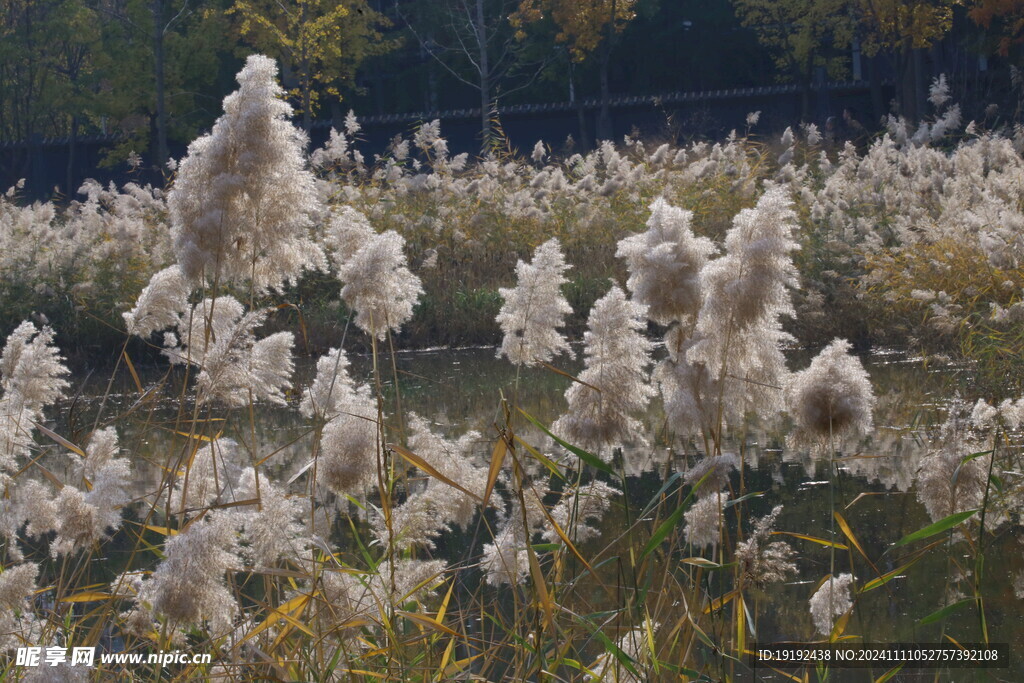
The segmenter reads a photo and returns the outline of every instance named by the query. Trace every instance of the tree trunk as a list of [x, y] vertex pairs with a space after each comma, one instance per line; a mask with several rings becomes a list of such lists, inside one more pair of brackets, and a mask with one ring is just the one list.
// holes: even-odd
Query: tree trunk
[[569, 95], [570, 103], [575, 105], [577, 115], [579, 131], [579, 151], [584, 154], [590, 151], [591, 147], [590, 143], [585, 110], [582, 101], [576, 97], [575, 78], [575, 68], [570, 56], [569, 69]]
[[308, 71], [304, 69], [304, 73], [302, 83], [302, 108], [303, 112], [302, 117], [303, 130], [308, 136], [311, 129], [311, 115], [310, 111], [311, 105], [311, 87], [309, 81]]
[[868, 65], [869, 82], [870, 94], [874, 120], [876, 125], [886, 113], [885, 104], [883, 98], [881, 72], [881, 56], [877, 54], [870, 58]]
[[918, 121], [924, 117], [926, 110], [927, 90], [928, 80], [926, 72], [925, 55], [926, 48], [915, 48], [913, 52], [913, 95]]
[[912, 94], [910, 61], [909, 56], [910, 50], [908, 41], [904, 41], [894, 52], [896, 67], [896, 92], [899, 115], [910, 121], [916, 121], [917, 114], [914, 107], [914, 99]]
[[477, 36], [478, 52], [478, 62], [480, 82], [481, 122], [482, 149], [486, 151], [490, 147], [491, 139], [491, 126], [490, 109], [491, 105], [490, 80], [490, 70], [483, 0], [476, 0], [475, 27]]
[[78, 118], [72, 115], [70, 125], [70, 131], [68, 147], [68, 160], [66, 168], [66, 195], [70, 198], [74, 193], [76, 188], [75, 185], [74, 171], [76, 159], [76, 155], [78, 123]]
[[153, 0], [151, 7], [154, 24], [153, 41], [156, 108], [156, 163], [161, 169], [165, 165], [169, 156], [167, 138], [167, 117], [165, 93], [165, 47], [163, 23], [164, 9], [164, 0]]
[[[311, 90], [312, 86], [311, 81], [312, 77], [311, 62], [309, 55], [309, 48], [304, 38], [301, 45], [301, 86], [302, 107], [303, 113], [302, 117], [303, 125], [303, 131], [306, 133], [308, 145], [308, 138], [311, 128]], [[309, 14], [308, 3], [302, 3], [302, 25], [307, 26], [309, 22]]]
[[604, 140], [610, 140], [614, 137], [610, 112], [610, 98], [609, 75], [611, 46], [610, 42], [606, 39], [600, 62], [600, 107], [596, 125], [596, 137], [598, 142]]
[[596, 136], [598, 140], [611, 140], [614, 136], [610, 111], [610, 100], [609, 71], [615, 33], [615, 21], [617, 13], [616, 2], [612, 0], [610, 7], [610, 13], [606, 27], [606, 34], [600, 60], [600, 108], [596, 128]]

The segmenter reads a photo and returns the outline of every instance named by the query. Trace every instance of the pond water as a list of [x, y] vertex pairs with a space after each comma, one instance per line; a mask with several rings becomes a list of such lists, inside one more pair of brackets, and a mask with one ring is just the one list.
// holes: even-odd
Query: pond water
[[[863, 358], [877, 396], [876, 433], [856, 451], [841, 453], [834, 505], [845, 517], [864, 551], [881, 575], [899, 568], [910, 553], [890, 548], [896, 540], [931, 523], [912, 483], [926, 451], [924, 428], [942, 422], [946, 407], [957, 393], [972, 401], [968, 370], [945, 365], [937, 368], [898, 352], [877, 352]], [[501, 397], [517, 393], [518, 404], [548, 425], [565, 409], [563, 393], [571, 380], [550, 370], [532, 368], [518, 372], [490, 348], [397, 353], [395, 359], [403, 411], [424, 416], [450, 437], [472, 429], [480, 432], [479, 457], [488, 459], [503, 417]], [[971, 604], [943, 621], [922, 625], [919, 620], [948, 604], [956, 572], [973, 567], [973, 558], [961, 541], [948, 553], [940, 545], [880, 588], [861, 594], [846, 631], [868, 642], [939, 643], [946, 634], [961, 642], [981, 641], [979, 611]], [[744, 504], [747, 520], [767, 514], [776, 505], [784, 505], [774, 529], [828, 539], [831, 519], [827, 464], [785, 446], [785, 422], [773, 425], [752, 424], [726, 448], [743, 456], [745, 491], [759, 493]], [[170, 449], [181, 449], [182, 437], [175, 434], [174, 420], [179, 400], [171, 388], [152, 391], [144, 401], [123, 367], [114, 380], [100, 419], [118, 424], [123, 447], [133, 454], [138, 475], [138, 497], [156, 489]], [[816, 638], [807, 602], [819, 581], [829, 573], [830, 553], [826, 546], [780, 534], [797, 552], [798, 575], [782, 584], [746, 591], [750, 642], [803, 641]], [[623, 454], [617, 464], [627, 474], [627, 494], [599, 524], [600, 536], [582, 550], [614, 558], [627, 524], [660, 489], [668, 473], [689, 468], [700, 456], [694, 443], [665, 443], [669, 432], [657, 404], [648, 414], [650, 448]], [[994, 680], [1024, 680], [1024, 659], [1012, 646], [1024, 643], [1024, 602], [1014, 594], [1013, 578], [1024, 569], [1024, 549], [1017, 528], [1005, 523], [985, 543], [985, 615], [991, 643], [1011, 643], [1011, 669], [991, 670]], [[308, 463], [312, 439], [309, 425], [293, 406], [260, 406], [253, 416], [245, 409], [218, 412], [216, 431], [250, 449], [274, 475], [287, 482]], [[72, 382], [82, 397], [60, 406], [58, 426], [74, 439], [92, 429], [109, 378], [89, 375]], [[858, 586], [876, 575], [853, 548], [837, 552], [836, 571], [849, 571], [852, 562]], [[452, 561], [465, 560], [470, 534], [456, 533], [440, 540], [436, 554]], [[555, 447], [541, 432], [519, 419], [515, 424], [524, 440], [550, 452]], [[369, 381], [373, 369], [370, 357], [352, 355], [350, 373], [360, 381]], [[380, 359], [388, 406], [396, 405], [390, 356]], [[603, 581], [621, 584], [622, 557], [599, 568]], [[312, 362], [299, 364], [296, 386], [307, 386], [316, 370]], [[164, 368], [139, 368], [144, 386], [159, 380]], [[710, 595], [725, 593], [713, 571], [702, 578]], [[591, 596], [590, 611], [617, 607], [599, 596]], [[676, 572], [680, 558], [701, 553], [679, 548], [669, 556]], [[797, 352], [790, 359], [790, 367], [805, 368], [811, 357]], [[580, 370], [578, 360], [558, 366], [570, 375]], [[761, 668], [757, 680], [787, 680]], [[166, 386], [180, 388], [181, 370], [175, 370]], [[848, 673], [834, 672], [832, 680], [845, 680]], [[853, 680], [867, 679], [859, 672]]]

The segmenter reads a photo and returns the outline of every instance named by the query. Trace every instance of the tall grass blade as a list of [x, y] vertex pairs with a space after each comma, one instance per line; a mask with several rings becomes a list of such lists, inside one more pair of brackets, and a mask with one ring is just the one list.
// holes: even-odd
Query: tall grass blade
[[975, 598], [966, 598], [944, 607], [920, 619], [918, 623], [922, 625], [930, 624], [944, 619], [966, 605], [976, 602]]
[[950, 515], [939, 521], [925, 527], [904, 537], [895, 543], [893, 547], [900, 547], [941, 533], [959, 525], [977, 513], [979, 509], [973, 509]]
[[525, 418], [545, 433], [561, 446], [570, 452], [576, 455], [583, 461], [597, 469], [606, 473], [614, 476], [615, 472], [610, 466], [595, 455], [575, 446], [569, 444], [556, 436], [537, 420], [520, 408], [519, 411]]
[[483, 499], [478, 495], [471, 492], [442, 474], [427, 462], [407, 449], [397, 444], [388, 444], [388, 448], [402, 456], [405, 459], [429, 475], [448, 485], [461, 491], [479, 502], [483, 503]]

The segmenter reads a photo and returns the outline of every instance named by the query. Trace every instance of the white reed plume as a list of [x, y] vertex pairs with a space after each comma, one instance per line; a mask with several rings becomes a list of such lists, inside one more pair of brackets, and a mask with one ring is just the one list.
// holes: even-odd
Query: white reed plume
[[344, 164], [350, 160], [351, 151], [348, 139], [345, 133], [331, 128], [328, 140], [323, 147], [314, 151], [310, 156], [311, 165], [318, 169]]
[[[702, 304], [691, 339], [678, 338], [676, 354], [680, 353], [685, 343], [685, 363], [704, 366], [700, 384], [691, 388], [697, 395], [693, 401], [701, 410], [693, 421], [707, 421], [717, 433], [721, 421], [730, 422], [741, 418], [747, 410], [766, 416], [780, 412], [782, 408], [780, 385], [787, 372], [780, 346], [793, 338], [782, 331], [780, 316], [794, 313], [788, 290], [797, 285], [796, 270], [789, 253], [799, 247], [791, 235], [798, 225], [785, 188], [775, 187], [766, 191], [753, 209], [744, 209], [735, 218], [725, 240], [726, 254], [708, 263], [701, 272]], [[675, 402], [673, 396], [666, 396], [667, 405]], [[683, 359], [669, 359], [678, 364]]]
[[867, 373], [858, 358], [848, 353], [852, 346], [847, 340], [835, 339], [817, 355], [808, 368], [792, 374], [786, 384], [786, 398], [787, 408], [795, 423], [800, 440], [824, 442], [850, 434], [868, 435], [872, 430], [873, 424], [872, 416], [875, 400]]
[[607, 294], [595, 303], [588, 319], [588, 330], [584, 335], [586, 366], [576, 382], [572, 383], [565, 393], [568, 404], [566, 413], [553, 424], [553, 431], [576, 445], [597, 450], [604, 446], [614, 446], [640, 439], [643, 425], [635, 416], [644, 410], [655, 391], [649, 382], [648, 371], [652, 343], [643, 335], [645, 306], [629, 300], [618, 286], [614, 286]]
[[675, 325], [666, 333], [665, 342], [669, 357], [659, 362], [651, 376], [658, 386], [662, 397], [666, 420], [679, 433], [694, 432], [708, 434], [713, 430], [717, 417], [714, 400], [719, 394], [716, 381], [703, 363], [690, 363], [686, 361], [686, 353], [694, 344], [694, 339], [686, 339], [685, 332], [681, 326]]
[[937, 110], [940, 109], [951, 99], [949, 86], [945, 74], [941, 74], [934, 79], [929, 87], [929, 101]]
[[33, 432], [35, 428], [33, 422], [39, 415], [27, 409], [16, 392], [7, 392], [0, 400], [0, 471], [15, 473], [18, 469], [17, 458], [27, 456], [34, 443]]
[[250, 281], [257, 290], [282, 287], [286, 281], [295, 280], [304, 268], [321, 268], [326, 265], [321, 248], [311, 239], [310, 228], [319, 209], [314, 177], [304, 164], [305, 136], [287, 120], [293, 109], [283, 100], [284, 90], [276, 83], [277, 67], [273, 59], [253, 54], [237, 77], [241, 88], [224, 99], [224, 115], [217, 120], [211, 132], [190, 144], [187, 156], [181, 161], [173, 188], [168, 197], [177, 260], [185, 277], [196, 284], [202, 279], [241, 282]]
[[211, 633], [220, 633], [229, 627], [238, 611], [238, 605], [226, 582], [226, 572], [241, 568], [242, 562], [238, 555], [238, 543], [233, 516], [210, 514], [189, 524], [185, 530], [176, 535], [168, 537], [164, 549], [164, 558], [149, 579], [143, 582], [138, 597], [138, 604], [163, 617], [175, 627], [182, 628], [208, 622]]
[[16, 394], [20, 403], [28, 410], [36, 414], [59, 398], [70, 384], [63, 378], [69, 372], [64, 365], [58, 349], [53, 344], [54, 331], [46, 325], [39, 331], [31, 321], [24, 321], [9, 335], [0, 358], [0, 386], [6, 395]]
[[355, 322], [364, 331], [380, 340], [385, 339], [389, 330], [397, 332], [403, 324], [412, 317], [414, 306], [423, 292], [420, 279], [408, 269], [407, 259], [403, 249], [405, 240], [395, 232], [390, 230], [381, 234], [375, 234], [338, 268], [338, 278], [342, 282], [341, 297], [356, 313]]
[[435, 550], [435, 541], [443, 534], [451, 531], [451, 526], [446, 519], [442, 508], [443, 502], [427, 491], [411, 492], [404, 502], [391, 508], [390, 526], [382, 511], [374, 508], [371, 515], [371, 529], [376, 541], [384, 547], [389, 547], [396, 552], [404, 553], [414, 546], [418, 546], [431, 550]]
[[541, 164], [547, 155], [547, 150], [542, 140], [538, 140], [535, 145], [532, 151], [531, 158], [536, 164]]
[[1019, 429], [1024, 423], [1024, 397], [1015, 400], [1005, 399], [999, 406], [999, 413], [1008, 430], [1014, 430]]
[[4, 391], [0, 403], [0, 471], [15, 471], [17, 467], [16, 457], [27, 455], [33, 443], [34, 423], [42, 418], [42, 410], [58, 399], [69, 385], [64, 376], [68, 374], [58, 350], [52, 343], [54, 332], [47, 326], [38, 331], [34, 323], [25, 320], [9, 335], [0, 357], [0, 387]]
[[375, 236], [375, 231], [366, 216], [350, 206], [343, 206], [331, 214], [328, 224], [325, 229], [324, 240], [328, 253], [337, 268], [348, 261], [358, 252], [360, 248]]
[[599, 656], [592, 666], [595, 680], [619, 683], [640, 683], [651, 679], [648, 677], [653, 644], [649, 635], [657, 631], [659, 624], [645, 620], [644, 624], [633, 628], [621, 635], [616, 642], [616, 647], [632, 661], [640, 676], [636, 676], [623, 666], [618, 657], [610, 652], [606, 652]]
[[740, 463], [738, 457], [730, 452], [722, 455], [707, 455], [687, 470], [683, 479], [688, 486], [696, 486], [700, 483], [699, 496], [708, 495], [708, 492], [720, 491], [728, 486], [730, 475], [738, 469]]
[[134, 334], [146, 340], [152, 332], [162, 330], [176, 326], [180, 318], [188, 309], [188, 299], [191, 289], [179, 266], [173, 265], [154, 274], [147, 285], [140, 294], [133, 309], [122, 314], [129, 334]]
[[172, 514], [189, 511], [193, 514], [216, 503], [226, 503], [241, 499], [235, 497], [235, 487], [243, 470], [242, 454], [235, 440], [228, 438], [218, 438], [199, 447], [189, 454], [189, 460], [183, 465], [187, 472], [187, 477], [183, 474], [178, 476], [170, 493], [170, 507]]
[[[444, 560], [421, 560], [402, 558], [395, 561], [393, 581], [389, 571], [361, 574], [351, 570], [336, 571], [333, 566], [327, 565], [322, 575], [323, 597], [329, 608], [320, 612], [331, 614], [331, 628], [343, 629], [356, 627], [365, 621], [379, 622], [383, 605], [396, 606], [412, 600], [423, 600], [433, 592], [446, 568]], [[381, 565], [382, 570], [386, 563]]]
[[[408, 423], [410, 449], [434, 468], [441, 475], [477, 496], [482, 497], [486, 488], [488, 470], [474, 455], [474, 451], [484, 439], [479, 432], [472, 430], [453, 440], [444, 438], [432, 430], [427, 420], [411, 413]], [[472, 520], [478, 506], [478, 501], [468, 494], [430, 475], [426, 481], [424, 493], [434, 500], [440, 520], [466, 528]]]
[[[550, 511], [551, 518], [574, 543], [583, 542], [600, 535], [598, 529], [587, 524], [587, 520], [600, 521], [609, 509], [613, 498], [622, 492], [616, 488], [598, 480], [594, 480], [588, 484], [565, 492], [559, 501]], [[561, 537], [546, 518], [541, 522], [544, 528], [543, 537], [548, 542], [555, 543], [560, 542]]]
[[404, 502], [392, 508], [391, 524], [389, 529], [382, 514], [376, 513], [372, 518], [374, 533], [379, 542], [403, 551], [417, 544], [433, 550], [436, 538], [456, 525], [466, 528], [474, 517], [479, 501], [465, 491], [481, 496], [486, 488], [488, 470], [472, 457], [472, 450], [482, 438], [478, 432], [470, 431], [454, 442], [431, 431], [428, 421], [413, 413], [409, 420], [409, 449], [447, 480], [461, 486], [465, 492], [428, 473], [423, 482], [408, 477], [409, 495]]
[[520, 260], [516, 267], [517, 283], [515, 288], [502, 288], [498, 291], [504, 302], [496, 319], [504, 334], [502, 345], [497, 355], [507, 357], [512, 364], [528, 366], [550, 361], [555, 355], [569, 350], [568, 342], [557, 330], [572, 309], [560, 289], [567, 281], [563, 273], [570, 267], [566, 264], [557, 238], [552, 238], [535, 249], [531, 264]]
[[971, 408], [961, 401], [957, 400], [950, 405], [948, 415], [936, 438], [930, 440], [930, 447], [926, 456], [921, 460], [915, 483], [917, 498], [925, 507], [931, 519], [937, 521], [955, 513], [981, 507], [984, 500], [991, 454], [967, 459], [970, 455], [988, 450], [985, 443], [975, 431], [970, 418]]
[[344, 350], [340, 348], [333, 348], [317, 360], [317, 371], [314, 381], [304, 393], [299, 406], [300, 413], [307, 418], [317, 416], [328, 420], [338, 415], [357, 390], [354, 382], [347, 371], [350, 363]]
[[[795, 313], [787, 289], [797, 287], [797, 272], [789, 253], [800, 248], [792, 236], [798, 225], [786, 188], [774, 187], [764, 193], [753, 209], [743, 209], [735, 218], [725, 240], [726, 255], [707, 264], [701, 274], [701, 283], [704, 294], [696, 331], [712, 347], [720, 345], [727, 337], [731, 328], [739, 332], [768, 325], [780, 316]], [[718, 355], [709, 349], [693, 354], [712, 359]]]
[[365, 385], [361, 385], [337, 408], [338, 412], [323, 429], [316, 468], [317, 482], [340, 496], [345, 495], [360, 496], [377, 482], [377, 457], [379, 434], [377, 402]]
[[39, 569], [38, 565], [31, 563], [24, 563], [16, 566], [4, 568], [0, 575], [0, 650], [5, 651], [13, 647], [23, 646], [22, 633], [26, 630], [32, 630], [35, 620], [32, 615], [29, 601], [36, 589], [36, 579]]
[[65, 485], [51, 502], [43, 502], [40, 490], [33, 496], [35, 500], [25, 516], [31, 519], [32, 535], [53, 531], [57, 533], [49, 548], [53, 557], [73, 553], [92, 546], [104, 539], [121, 526], [122, 520], [121, 508], [130, 500], [127, 489], [131, 480], [131, 469], [128, 459], [117, 457], [120, 451], [115, 429], [111, 427], [93, 433], [87, 448], [85, 462], [80, 464], [78, 456], [73, 456], [82, 473], [82, 489], [70, 484]]
[[377, 480], [378, 405], [369, 388], [355, 383], [348, 372], [349, 362], [343, 349], [332, 349], [318, 360], [316, 377], [300, 402], [300, 412], [307, 417], [316, 417], [327, 421], [322, 431], [316, 473], [318, 483], [339, 495], [360, 495]]
[[770, 514], [757, 520], [753, 532], [749, 538], [736, 544], [735, 558], [738, 564], [744, 581], [759, 586], [783, 581], [789, 576], [796, 573], [796, 566], [793, 560], [795, 553], [789, 545], [781, 541], [769, 542], [769, 538], [773, 531], [774, 524], [782, 509], [781, 505], [774, 507]]
[[729, 493], [724, 491], [711, 493], [700, 497], [684, 514], [686, 525], [684, 529], [684, 536], [687, 542], [696, 547], [702, 548], [706, 546], [717, 547], [720, 541], [720, 532], [722, 521], [723, 507], [730, 497]]
[[850, 589], [853, 582], [853, 576], [847, 572], [836, 577], [829, 577], [812, 596], [809, 601], [809, 607], [811, 615], [818, 633], [824, 636], [828, 636], [834, 627], [835, 619], [851, 608], [853, 604], [850, 593]]
[[306, 509], [303, 499], [288, 497], [286, 488], [250, 467], [244, 470], [239, 480], [235, 497], [239, 501], [260, 501], [246, 507], [237, 509], [237, 522], [240, 527], [243, 544], [240, 550], [241, 556], [256, 569], [272, 567], [283, 557], [298, 557], [309, 542], [304, 537], [305, 530], [300, 521]]
[[648, 229], [642, 233], [625, 238], [618, 243], [617, 256], [626, 260], [630, 275], [626, 283], [635, 301], [648, 307], [647, 315], [651, 320], [664, 325], [694, 317], [701, 306], [700, 285], [700, 272], [716, 248], [708, 238], [694, 236], [691, 226], [693, 212], [672, 206], [662, 198], [658, 198], [650, 206], [651, 214], [646, 224]]
[[279, 332], [259, 340], [255, 338], [254, 330], [266, 318], [266, 311], [245, 311], [242, 305], [231, 296], [222, 296], [214, 300], [208, 298], [191, 308], [189, 313], [181, 316], [178, 322], [180, 338], [170, 334], [166, 339], [163, 353], [174, 363], [192, 363], [200, 368], [196, 385], [201, 400], [215, 399], [231, 405], [245, 405], [252, 399], [284, 404], [284, 391], [290, 387], [294, 364], [292, 352], [294, 338], [291, 332]]
[[485, 544], [481, 561], [481, 568], [485, 571], [487, 583], [496, 587], [506, 584], [518, 584], [529, 573], [529, 559], [526, 547], [530, 535], [524, 527], [522, 513], [517, 502], [512, 508], [506, 521], [494, 537], [492, 543]]

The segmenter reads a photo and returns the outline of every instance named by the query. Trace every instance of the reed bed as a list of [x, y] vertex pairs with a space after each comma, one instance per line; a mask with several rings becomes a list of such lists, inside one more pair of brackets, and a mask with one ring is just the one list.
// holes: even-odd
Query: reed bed
[[[937, 603], [890, 633], [985, 644], [1012, 630], [990, 620], [992, 602], [1024, 593], [1024, 574], [996, 578], [985, 562], [1019, 530], [1022, 496], [1020, 441], [1024, 410], [1014, 358], [1019, 359], [1024, 168], [1022, 130], [963, 127], [939, 80], [931, 91], [936, 116], [914, 129], [896, 118], [864, 154], [823, 139], [812, 125], [765, 146], [748, 129], [721, 142], [647, 148], [637, 138], [562, 157], [540, 142], [529, 155], [451, 156], [435, 122], [369, 163], [359, 154], [356, 117], [312, 155], [288, 118], [272, 59], [250, 57], [215, 127], [170, 169], [170, 189], [86, 187], [84, 202], [22, 206], [13, 190], [0, 203], [2, 295], [15, 319], [0, 358], [0, 537], [0, 634], [7, 680], [753, 680], [826, 680], [829, 667], [752, 671], [749, 656], [780, 595], [794, 604], [786, 637], [832, 644], [872, 634], [861, 605], [897, 599], [894, 581], [942, 586]], [[874, 419], [888, 395], [873, 384], [849, 340], [914, 338], [926, 350], [969, 360], [981, 376], [1001, 378], [972, 388], [985, 398], [947, 402], [907, 427], [924, 449], [918, 462], [892, 464], [913, 529], [894, 521], [877, 532], [859, 524], [888, 489], [858, 489], [874, 458], [895, 456]], [[494, 343], [515, 378], [493, 389], [493, 418], [483, 431], [437, 425], [403, 405], [399, 349], [429, 343]], [[823, 473], [816, 520], [793, 519], [752, 462], [767, 441]], [[102, 653], [207, 652], [209, 663], [24, 666], [12, 654], [24, 647], [95, 647]], [[117, 349], [97, 405], [79, 411], [63, 353], [100, 328]], [[540, 420], [523, 387], [545, 372], [566, 386], [557, 419]], [[261, 422], [265, 405], [294, 415], [298, 428], [282, 431]], [[804, 344], [821, 349], [796, 371], [784, 352]], [[313, 377], [295, 380], [296, 351], [316, 358]], [[867, 672], [863, 680], [893, 680], [899, 665]], [[352, 371], [354, 350], [368, 352], [369, 372]]]

